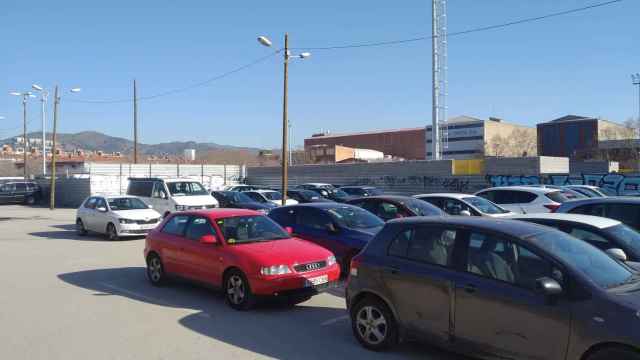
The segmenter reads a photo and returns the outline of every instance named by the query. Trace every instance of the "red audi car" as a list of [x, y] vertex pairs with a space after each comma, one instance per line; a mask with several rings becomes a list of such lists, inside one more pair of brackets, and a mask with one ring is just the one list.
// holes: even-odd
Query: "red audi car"
[[217, 209], [211, 210], [181, 212], [172, 214], [147, 235], [144, 253], [149, 281], [154, 285], [159, 286], [172, 276], [183, 278], [222, 289], [229, 305], [236, 310], [248, 310], [262, 297], [286, 297], [293, 302], [301, 302], [323, 290], [334, 286], [340, 275], [340, 271], [333, 254], [324, 248], [307, 241], [291, 237], [290, 233], [272, 220], [257, 211], [240, 209]]

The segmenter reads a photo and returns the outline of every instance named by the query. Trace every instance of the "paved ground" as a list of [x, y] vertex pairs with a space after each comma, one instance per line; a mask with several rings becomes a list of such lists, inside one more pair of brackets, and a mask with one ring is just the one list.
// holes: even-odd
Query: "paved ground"
[[372, 353], [361, 348], [352, 336], [341, 292], [323, 294], [293, 308], [270, 305], [248, 312], [238, 312], [230, 309], [219, 294], [186, 284], [175, 284], [162, 288], [154, 288], [146, 282], [142, 252], [145, 240], [140, 239], [110, 242], [99, 236], [77, 237], [73, 231], [74, 210], [61, 209], [52, 212], [47, 209], [16, 206], [0, 206], [0, 275], [0, 359], [92, 359], [250, 359], [267, 358], [290, 359], [455, 359], [455, 357], [419, 344], [407, 344], [389, 353]]

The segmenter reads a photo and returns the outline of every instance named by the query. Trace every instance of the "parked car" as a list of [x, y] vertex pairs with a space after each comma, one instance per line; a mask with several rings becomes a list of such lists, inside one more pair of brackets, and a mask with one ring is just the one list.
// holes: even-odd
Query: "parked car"
[[253, 185], [241, 184], [239, 185], [232, 185], [226, 186], [224, 187], [224, 191], [236, 191], [240, 192], [247, 191], [251, 191], [263, 189], [263, 187], [257, 185]]
[[341, 186], [339, 189], [352, 196], [364, 197], [365, 196], [376, 196], [383, 195], [384, 192], [380, 189], [375, 187], [369, 186]]
[[89, 231], [107, 235], [109, 240], [117, 240], [122, 237], [139, 236], [143, 236], [158, 225], [162, 218], [160, 214], [138, 198], [133, 196], [89, 196], [76, 211], [76, 230], [79, 236], [85, 236]]
[[584, 214], [605, 217], [618, 220], [636, 230], [640, 230], [640, 199], [633, 197], [605, 197], [603, 198], [592, 198], [567, 202], [558, 208], [556, 212], [561, 213]]
[[282, 207], [272, 210], [268, 215], [282, 226], [292, 228], [295, 236], [313, 242], [330, 250], [335, 254], [345, 274], [348, 269], [351, 258], [364, 247], [367, 243], [381, 228], [384, 223], [377, 217], [367, 211], [355, 206], [331, 202], [329, 203], [313, 203]]
[[516, 214], [499, 206], [484, 198], [473, 195], [454, 193], [435, 193], [431, 194], [416, 195], [413, 197], [427, 202], [442, 210], [449, 215], [500, 217], [513, 215]]
[[[282, 193], [274, 190], [255, 190], [251, 191], [246, 191], [243, 193], [252, 199], [257, 202], [265, 204], [269, 203], [273, 204], [277, 206], [281, 206], [282, 202]], [[285, 204], [288, 205], [294, 205], [299, 202], [292, 198], [287, 198]]]
[[398, 218], [417, 216], [437, 216], [444, 215], [443, 211], [427, 202], [410, 197], [404, 196], [395, 196], [388, 195], [384, 196], [377, 196], [358, 198], [346, 203], [366, 209], [377, 216], [386, 221]]
[[298, 189], [287, 190], [288, 197], [295, 200], [299, 203], [327, 202], [331, 202], [332, 201], [323, 197], [318, 193], [314, 191], [310, 190]]
[[37, 183], [29, 181], [12, 181], [0, 184], [0, 204], [21, 203], [32, 205], [39, 201], [42, 195], [40, 186]]
[[179, 211], [203, 209], [211, 209], [219, 206], [217, 200], [206, 190], [202, 184], [196, 181], [188, 179], [138, 178], [130, 178], [127, 191], [127, 195], [137, 196], [148, 205], [152, 205], [154, 209], [165, 216], [175, 211]]
[[214, 191], [210, 194], [219, 202], [220, 207], [227, 208], [235, 208], [255, 210], [267, 214], [269, 211], [277, 206], [271, 202], [261, 203], [254, 200], [243, 192], [235, 191]]
[[352, 196], [340, 189], [331, 184], [321, 183], [307, 183], [296, 186], [296, 188], [314, 191], [318, 193], [323, 197], [327, 199], [332, 201], [344, 203], [357, 197]]
[[475, 195], [482, 197], [495, 203], [507, 210], [517, 213], [542, 213], [555, 211], [560, 205], [569, 200], [560, 190], [546, 187], [520, 186], [507, 186], [505, 187], [496, 187], [490, 188], [477, 192]]
[[209, 211], [192, 211], [172, 214], [148, 235], [144, 252], [149, 280], [153, 285], [162, 285], [169, 276], [177, 276], [222, 289], [228, 304], [236, 310], [249, 310], [261, 296], [283, 297], [295, 302], [303, 301], [323, 290], [333, 286], [339, 278], [340, 270], [332, 253], [317, 245], [295, 238], [268, 217], [256, 211], [241, 209], [218, 209]]
[[583, 198], [587, 198], [587, 196], [579, 192], [569, 188], [565, 186], [554, 185], [542, 184], [539, 184], [535, 185], [524, 185], [522, 186], [531, 187], [543, 188], [554, 189], [560, 191], [567, 199], [568, 200], [573, 200]]
[[534, 214], [516, 215], [509, 218], [511, 219], [530, 222], [555, 228], [568, 234], [578, 239], [585, 241], [594, 246], [623, 261], [640, 262], [640, 233], [617, 220], [596, 216], [576, 214], [552, 213], [544, 213], [542, 214]]
[[389, 222], [352, 262], [346, 293], [346, 300], [355, 337], [364, 347], [374, 350], [389, 348], [400, 340], [415, 338], [428, 341], [457, 352], [487, 358], [570, 360], [640, 359], [640, 325], [638, 311], [640, 304], [640, 278], [639, 274], [596, 248], [555, 229], [520, 221], [471, 217], [452, 217], [410, 218]]
[[607, 196], [602, 190], [600, 187], [587, 185], [566, 185], [568, 186], [564, 186], [564, 187], [580, 193], [581, 193], [587, 197], [591, 198], [600, 197], [607, 197]]

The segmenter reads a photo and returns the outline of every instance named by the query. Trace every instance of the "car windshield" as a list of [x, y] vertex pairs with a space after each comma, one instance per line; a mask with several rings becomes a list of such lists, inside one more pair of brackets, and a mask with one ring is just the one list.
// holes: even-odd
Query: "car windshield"
[[478, 209], [481, 212], [487, 214], [504, 214], [509, 212], [486, 199], [475, 196], [471, 197], [466, 197], [462, 199], [462, 200]]
[[402, 202], [402, 204], [419, 216], [437, 216], [444, 215], [444, 212], [438, 208], [430, 204], [425, 201], [416, 199], [410, 199]]
[[264, 192], [262, 193], [267, 199], [272, 200], [282, 200], [282, 195], [278, 192], [274, 191], [270, 191], [268, 192]]
[[553, 192], [549, 192], [545, 194], [547, 198], [548, 198], [553, 201], [559, 203], [563, 203], [569, 200], [562, 191], [554, 191]]
[[114, 211], [131, 210], [146, 209], [149, 207], [145, 203], [140, 200], [136, 198], [128, 198], [124, 197], [122, 198], [112, 198], [108, 199], [108, 203], [111, 210]]
[[172, 196], [188, 196], [203, 195], [207, 195], [208, 193], [200, 183], [196, 182], [188, 182], [170, 182], [166, 184]]
[[633, 251], [634, 255], [640, 256], [640, 233], [626, 225], [622, 224], [614, 226], [604, 229], [604, 232], [615, 238], [619, 242], [624, 244]]
[[338, 189], [332, 189], [331, 192], [332, 196], [338, 198], [344, 198], [349, 196], [345, 191]]
[[228, 245], [229, 244], [239, 244], [287, 239], [291, 236], [272, 220], [266, 216], [254, 215], [248, 216], [241, 216], [218, 219], [216, 222], [220, 229]]
[[227, 197], [229, 198], [232, 203], [251, 203], [256, 201], [254, 200], [245, 194], [241, 192], [231, 192], [233, 193], [228, 193]]
[[381, 219], [367, 211], [354, 206], [339, 206], [327, 210], [331, 216], [340, 226], [355, 229], [368, 229], [382, 226], [385, 224]]
[[297, 192], [300, 196], [302, 198], [308, 201], [311, 200], [315, 200], [320, 198], [320, 196], [317, 192], [309, 190], [297, 190]]
[[616, 287], [630, 281], [634, 275], [631, 270], [624, 266], [602, 251], [584, 241], [578, 241], [573, 237], [567, 234], [554, 230], [531, 236], [531, 240], [547, 252], [557, 257], [567, 265], [580, 272], [599, 286], [606, 289]]

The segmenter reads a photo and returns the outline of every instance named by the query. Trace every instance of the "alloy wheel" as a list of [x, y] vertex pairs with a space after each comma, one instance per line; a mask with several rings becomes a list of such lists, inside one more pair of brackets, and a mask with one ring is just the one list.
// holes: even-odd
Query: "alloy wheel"
[[243, 281], [241, 277], [237, 275], [233, 275], [228, 278], [227, 284], [227, 294], [229, 301], [233, 304], [238, 305], [242, 303], [245, 297], [245, 287]]
[[148, 270], [149, 276], [152, 282], [157, 283], [161, 280], [162, 276], [162, 266], [159, 258], [155, 256], [149, 260], [148, 266]]
[[388, 327], [387, 322], [382, 312], [374, 306], [365, 306], [357, 313], [356, 320], [356, 327], [361, 338], [368, 343], [372, 345], [377, 345], [381, 343], [386, 339]]

